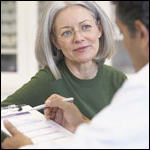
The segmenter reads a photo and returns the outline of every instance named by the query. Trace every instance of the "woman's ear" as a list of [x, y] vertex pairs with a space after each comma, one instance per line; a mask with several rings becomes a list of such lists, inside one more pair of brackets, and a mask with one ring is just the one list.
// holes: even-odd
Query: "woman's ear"
[[57, 39], [53, 36], [55, 35], [51, 35], [50, 38], [55, 47], [60, 50], [60, 48], [57, 42]]
[[102, 35], [102, 26], [100, 20], [98, 20], [98, 30], [99, 32], [98, 37], [99, 39]]

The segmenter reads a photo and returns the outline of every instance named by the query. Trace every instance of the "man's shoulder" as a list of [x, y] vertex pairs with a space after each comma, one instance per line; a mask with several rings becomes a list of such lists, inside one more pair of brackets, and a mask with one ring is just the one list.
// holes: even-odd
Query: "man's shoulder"
[[140, 71], [131, 76], [126, 84], [128, 85], [129, 83], [129, 85], [138, 86], [145, 87], [149, 88], [149, 64], [147, 64], [147, 65], [143, 67]]
[[148, 65], [144, 67], [140, 70], [140, 71], [136, 73], [126, 80], [123, 85], [120, 89], [116, 95], [117, 97], [119, 96], [123, 98], [122, 95], [125, 95], [125, 99], [128, 98], [126, 99], [131, 99], [131, 101], [133, 100], [142, 99], [140, 98], [145, 99], [143, 98], [147, 99], [149, 96], [149, 65]]

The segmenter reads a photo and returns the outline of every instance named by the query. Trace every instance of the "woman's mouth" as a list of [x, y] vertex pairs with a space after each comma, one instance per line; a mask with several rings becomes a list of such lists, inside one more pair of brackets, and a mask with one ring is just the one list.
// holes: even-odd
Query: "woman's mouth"
[[84, 52], [86, 50], [88, 50], [86, 49], [90, 46], [82, 46], [84, 47], [80, 47], [76, 49], [74, 49], [74, 51], [79, 52]]

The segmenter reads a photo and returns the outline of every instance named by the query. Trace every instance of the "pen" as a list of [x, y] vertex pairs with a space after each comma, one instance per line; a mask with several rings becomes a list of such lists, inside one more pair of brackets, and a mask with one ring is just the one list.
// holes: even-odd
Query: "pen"
[[[29, 110], [29, 111], [34, 110], [40, 110], [45, 108], [48, 107], [46, 104], [44, 104], [36, 106]], [[71, 98], [66, 98], [61, 101], [68, 102], [73, 102], [74, 98], [70, 97]]]

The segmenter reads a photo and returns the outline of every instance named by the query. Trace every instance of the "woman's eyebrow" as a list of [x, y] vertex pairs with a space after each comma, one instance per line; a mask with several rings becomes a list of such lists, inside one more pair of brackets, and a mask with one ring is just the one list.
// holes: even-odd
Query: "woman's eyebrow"
[[[59, 29], [61, 30], [62, 29], [71, 28], [71, 26], [64, 26]], [[81, 24], [87, 21], [90, 22], [92, 21], [89, 20], [85, 20], [78, 23]]]
[[61, 27], [60, 30], [63, 29], [67, 28], [71, 28], [71, 26], [63, 26], [65, 27]]
[[78, 23], [81, 24], [88, 21], [88, 22], [92, 22], [89, 20], [85, 20]]

